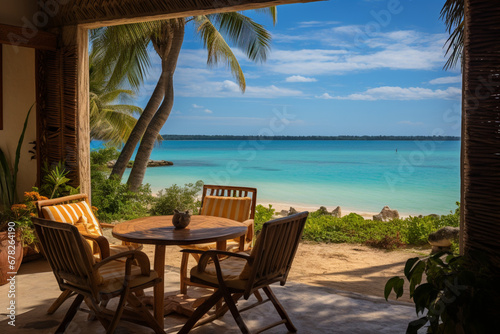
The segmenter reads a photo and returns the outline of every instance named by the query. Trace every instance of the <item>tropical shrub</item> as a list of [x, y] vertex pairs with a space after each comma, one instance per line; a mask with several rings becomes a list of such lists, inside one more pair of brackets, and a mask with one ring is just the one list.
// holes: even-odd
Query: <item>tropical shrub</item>
[[42, 180], [42, 184], [40, 189], [40, 193], [51, 199], [79, 193], [79, 188], [75, 188], [67, 184], [71, 181], [71, 180], [65, 176], [70, 172], [66, 168], [63, 162], [58, 163], [50, 166], [46, 162], [42, 170], [44, 176]]
[[91, 166], [100, 166], [98, 167], [106, 166], [107, 162], [117, 159], [120, 153], [116, 147], [106, 147], [95, 150], [90, 151], [90, 156]]
[[259, 204], [259, 205], [256, 206], [256, 210], [254, 220], [254, 228], [256, 233], [260, 232], [264, 223], [270, 220], [272, 220], [275, 213], [275, 209], [272, 208], [272, 205], [269, 205], [267, 208]]
[[97, 214], [98, 218], [105, 222], [120, 221], [133, 219], [149, 215], [149, 209], [153, 202], [153, 196], [149, 184], [141, 186], [137, 192], [133, 192], [129, 191], [127, 184], [120, 183], [120, 180], [113, 178], [108, 178], [106, 173], [94, 170], [91, 173], [92, 204], [98, 209]]
[[198, 214], [198, 210], [201, 204], [198, 195], [203, 186], [203, 181], [199, 180], [195, 184], [191, 183], [185, 184], [183, 188], [175, 184], [168, 188], [159, 191], [152, 207], [151, 211], [152, 215], [172, 215], [175, 209], [183, 211], [190, 210], [194, 214]]
[[[465, 333], [490, 333], [498, 322], [497, 315], [500, 304], [500, 295], [498, 291], [498, 274], [493, 273], [491, 259], [483, 253], [471, 251], [463, 256], [443, 253], [439, 253], [420, 259], [418, 257], [407, 260], [404, 270], [404, 274], [410, 285], [410, 297], [415, 304], [417, 315], [422, 317], [409, 323], [406, 333], [411, 334], [416, 334], [420, 328], [428, 324], [427, 333], [440, 334]], [[395, 276], [387, 281], [384, 294], [386, 301], [393, 290], [398, 298], [403, 295], [405, 279]]]

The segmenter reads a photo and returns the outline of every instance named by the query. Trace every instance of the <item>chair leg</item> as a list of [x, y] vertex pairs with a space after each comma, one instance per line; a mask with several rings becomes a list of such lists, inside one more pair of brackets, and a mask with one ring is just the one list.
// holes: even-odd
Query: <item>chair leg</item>
[[209, 311], [223, 296], [223, 292], [219, 289], [212, 294], [203, 304], [198, 307], [182, 328], [177, 334], [186, 334], [190, 332], [190, 331], [196, 324], [201, 317]]
[[71, 305], [63, 320], [57, 329], [55, 333], [57, 334], [64, 333], [64, 332], [71, 321], [74, 317], [80, 305], [84, 299], [83, 295], [78, 294], [77, 296]]
[[[249, 334], [250, 332], [243, 320], [239, 312], [231, 295], [228, 291], [223, 291], [222, 293], [224, 297], [225, 302], [237, 324], [243, 334]], [[223, 290], [225, 290], [220, 288], [218, 291]]]
[[128, 287], [126, 288], [125, 288], [120, 297], [120, 299], [113, 318], [110, 324], [106, 330], [106, 334], [113, 334], [115, 330], [122, 315], [126, 300], [127, 300], [129, 293], [130, 289]]
[[187, 278], [187, 269], [189, 257], [189, 253], [182, 253], [182, 257], [180, 269], [180, 293], [183, 294], [187, 294], [187, 286], [186, 282]]
[[281, 304], [280, 303], [272, 291], [269, 286], [267, 286], [263, 288], [263, 289], [267, 296], [271, 301], [282, 319], [286, 321], [285, 324], [288, 330], [293, 333], [298, 332], [296, 328], [293, 324], [291, 320]]
[[135, 296], [133, 294], [129, 294], [128, 301], [130, 305], [131, 305], [143, 315], [144, 319], [155, 332], [157, 334], [164, 334], [165, 332], [163, 328], [161, 327], [153, 316], [140, 300]]
[[64, 301], [65, 301], [71, 296], [72, 292], [71, 290], [67, 289], [60, 294], [60, 295], [53, 303], [49, 308], [47, 311], [47, 314], [51, 315], [52, 314], [61, 306]]

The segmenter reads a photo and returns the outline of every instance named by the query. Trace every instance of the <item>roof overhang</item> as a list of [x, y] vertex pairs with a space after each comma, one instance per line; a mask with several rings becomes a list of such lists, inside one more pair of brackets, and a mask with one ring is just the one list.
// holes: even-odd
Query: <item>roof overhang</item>
[[[50, 25], [53, 27], [57, 26], [82, 25], [87, 28], [93, 28], [114, 25], [190, 16], [224, 12], [256, 9], [286, 4], [314, 2], [319, 0], [212, 0], [120, 0], [69, 0], [57, 1], [60, 3], [57, 9], [50, 7], [54, 0], [41, 0], [42, 9], [51, 15]], [[46, 4], [47, 8], [42, 7]]]

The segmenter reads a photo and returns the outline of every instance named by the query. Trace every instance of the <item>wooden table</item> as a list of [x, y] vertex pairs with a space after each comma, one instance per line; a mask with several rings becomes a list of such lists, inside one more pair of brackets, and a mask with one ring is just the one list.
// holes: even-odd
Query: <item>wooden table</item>
[[[172, 223], [172, 216], [153, 216], [135, 219], [127, 222], [120, 223], [113, 228], [112, 235], [118, 239], [129, 242], [155, 245], [154, 265], [154, 269], [163, 280], [165, 267], [165, 247], [168, 245], [185, 245], [214, 242], [217, 244], [217, 249], [226, 250], [226, 240], [244, 236], [247, 230], [247, 226], [239, 222], [230, 219], [208, 216], [197, 215], [191, 217], [191, 223], [186, 229], [175, 229]], [[161, 326], [164, 324], [164, 284], [157, 284], [154, 289], [154, 316]]]

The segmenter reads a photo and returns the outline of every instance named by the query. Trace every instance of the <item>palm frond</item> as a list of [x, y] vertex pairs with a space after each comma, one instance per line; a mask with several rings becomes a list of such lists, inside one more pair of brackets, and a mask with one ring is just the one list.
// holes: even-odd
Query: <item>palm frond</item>
[[273, 21], [273, 25], [276, 25], [277, 21], [277, 7], [273, 6], [274, 7], [270, 7], [255, 9], [255, 12], [270, 16], [271, 17]]
[[207, 63], [209, 66], [213, 66], [219, 62], [224, 61], [237, 81], [241, 90], [245, 92], [246, 84], [243, 72], [238, 62], [236, 57], [227, 43], [221, 34], [207, 16], [196, 16], [194, 21], [197, 27], [197, 32], [199, 33], [203, 43], [208, 52]]
[[462, 56], [464, 41], [464, 0], [446, 0], [441, 12], [440, 18], [444, 20], [446, 28], [450, 35], [446, 43], [447, 45], [446, 55], [450, 55], [444, 66], [444, 70], [450, 69], [455, 67]]
[[258, 62], [262, 62], [266, 60], [268, 52], [270, 51], [272, 38], [270, 33], [266, 30], [264, 26], [254, 21], [250, 18], [238, 12], [230, 12], [228, 13], [222, 13], [206, 15], [206, 16], [223, 36], [247, 55], [250, 60]]
[[91, 31], [92, 52], [94, 59], [94, 65], [100, 73], [108, 77], [108, 84], [111, 89], [118, 87], [126, 81], [133, 89], [138, 89], [144, 80], [147, 71], [151, 64], [147, 48], [150, 41], [150, 37], [153, 31], [159, 27], [159, 21], [148, 22], [99, 28]]

